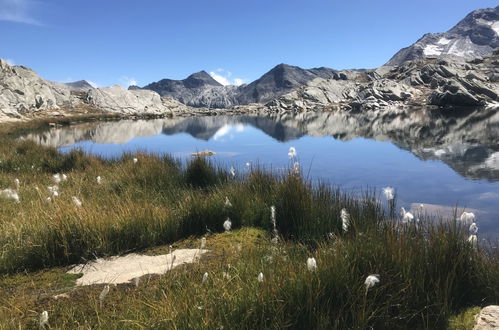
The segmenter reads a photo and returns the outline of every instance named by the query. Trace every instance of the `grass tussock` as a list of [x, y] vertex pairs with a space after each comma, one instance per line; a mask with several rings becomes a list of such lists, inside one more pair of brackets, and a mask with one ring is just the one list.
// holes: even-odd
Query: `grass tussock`
[[[14, 179], [18, 178], [20, 201], [0, 200], [0, 306], [0, 328], [36, 328], [39, 312], [49, 311], [51, 328], [238, 328], [399, 329], [438, 329], [469, 321], [451, 317], [470, 307], [499, 303], [499, 260], [492, 250], [467, 242], [467, 228], [454, 221], [434, 222], [423, 218], [419, 223], [403, 224], [393, 216], [393, 204], [389, 208], [374, 191], [361, 196], [350, 196], [329, 185], [311, 185], [297, 172], [276, 176], [256, 168], [245, 176], [237, 175], [237, 179], [203, 158], [194, 158], [185, 167], [170, 157], [145, 154], [125, 155], [118, 159], [104, 160], [76, 151], [66, 154], [25, 141], [16, 141], [4, 132], [0, 146], [0, 189], [15, 188]], [[113, 287], [102, 305], [98, 298], [103, 286], [72, 288], [75, 278], [65, 274], [65, 266], [98, 257], [137, 251], [151, 254], [166, 253], [171, 249], [165, 246], [198, 248], [201, 235], [207, 237], [210, 254], [198, 263], [181, 267], [163, 276], [142, 278], [140, 286], [124, 285]], [[368, 289], [364, 283], [366, 277], [377, 273], [381, 282]], [[343, 229], [340, 213], [343, 208], [349, 213], [348, 231]], [[270, 207], [275, 206], [275, 228], [279, 236], [277, 243], [270, 240], [275, 235]], [[312, 257], [317, 261], [317, 269], [308, 270], [306, 260]], [[54, 173], [66, 173], [67, 179], [55, 184]], [[232, 231], [224, 232], [223, 223], [228, 217], [232, 223]], [[47, 186], [59, 186], [59, 196], [52, 196]], [[62, 299], [53, 299], [60, 292], [68, 295]], [[201, 282], [205, 271], [209, 274], [208, 280]], [[81, 207], [74, 202], [74, 197], [81, 201]], [[259, 273], [263, 274], [263, 282], [257, 279]]]

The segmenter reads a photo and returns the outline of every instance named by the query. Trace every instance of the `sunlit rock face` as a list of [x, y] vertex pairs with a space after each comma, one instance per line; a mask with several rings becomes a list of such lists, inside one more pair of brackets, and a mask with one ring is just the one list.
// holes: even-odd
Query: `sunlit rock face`
[[358, 113], [351, 113], [343, 111], [327, 112], [307, 112], [292, 116], [286, 113], [262, 117], [236, 116], [197, 117], [147, 120], [125, 120], [114, 122], [98, 122], [51, 129], [46, 132], [26, 135], [22, 138], [33, 140], [43, 145], [55, 147], [73, 144], [80, 141], [92, 141], [100, 143], [125, 143], [136, 137], [185, 133], [202, 140], [209, 140], [221, 135], [228, 130], [248, 125], [259, 129], [279, 141], [291, 141], [306, 135], [313, 136], [331, 136], [340, 140], [347, 141], [361, 137], [382, 141], [390, 141], [399, 147], [409, 151], [421, 159], [430, 160], [438, 160], [446, 163], [462, 176], [477, 179], [499, 180], [499, 112], [494, 109], [452, 109], [447, 112], [435, 111], [422, 108], [409, 109], [377, 110]]
[[41, 78], [32, 70], [23, 66], [12, 66], [0, 58], [0, 115], [12, 117], [20, 117], [26, 114], [48, 109], [57, 109], [62, 106], [72, 106], [77, 100], [71, 96], [70, 89], [64, 85], [55, 85]]

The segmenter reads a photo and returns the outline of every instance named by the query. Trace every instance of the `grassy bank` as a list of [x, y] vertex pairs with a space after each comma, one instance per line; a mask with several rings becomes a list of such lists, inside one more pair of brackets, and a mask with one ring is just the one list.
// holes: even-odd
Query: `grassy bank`
[[[499, 299], [499, 263], [496, 255], [467, 243], [468, 229], [455, 222], [432, 222], [423, 219], [417, 224], [403, 225], [385, 210], [385, 205], [373, 191], [360, 198], [344, 194], [334, 187], [309, 184], [300, 174], [293, 172], [278, 176], [256, 169], [235, 176], [201, 158], [194, 158], [186, 167], [171, 158], [145, 154], [127, 155], [115, 160], [105, 160], [75, 151], [65, 154], [24, 141], [15, 141], [11, 130], [5, 128], [0, 137], [0, 189], [14, 188], [19, 196], [19, 201], [0, 199], [0, 275], [0, 322], [4, 328], [36, 327], [39, 313], [44, 310], [49, 311], [51, 328], [225, 328], [358, 328], [446, 328], [450, 317], [469, 307], [497, 303]], [[102, 308], [98, 299], [102, 286], [73, 288], [75, 278], [64, 273], [67, 265], [98, 257], [137, 251], [153, 254], [165, 253], [165, 246], [198, 248], [201, 236], [207, 237], [211, 254], [197, 264], [184, 266], [164, 276], [143, 279], [138, 288], [128, 285], [113, 287]], [[56, 185], [52, 176], [57, 173], [68, 175], [57, 184], [59, 196], [52, 196], [47, 187]], [[379, 274], [380, 282], [367, 290], [364, 281], [369, 274]], [[348, 230], [343, 230], [340, 212], [344, 207], [350, 215]], [[275, 206], [275, 223], [279, 241], [270, 242], [276, 236], [271, 218], [271, 206]], [[309, 257], [315, 258], [318, 268], [309, 270], [306, 263]], [[224, 233], [223, 223], [229, 217], [232, 223], [232, 231]], [[53, 299], [54, 295], [67, 291], [69, 298]], [[201, 281], [205, 271], [210, 275], [206, 282]], [[264, 281], [256, 280], [259, 273], [263, 273]], [[20, 183], [19, 189], [14, 186], [16, 177]]]

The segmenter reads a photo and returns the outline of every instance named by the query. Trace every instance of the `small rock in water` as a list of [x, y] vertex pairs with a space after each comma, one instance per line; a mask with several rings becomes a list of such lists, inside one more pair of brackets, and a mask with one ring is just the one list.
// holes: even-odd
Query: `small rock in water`
[[202, 150], [204, 151], [195, 152], [191, 154], [194, 157], [201, 157], [212, 156], [216, 154], [214, 151], [208, 150]]

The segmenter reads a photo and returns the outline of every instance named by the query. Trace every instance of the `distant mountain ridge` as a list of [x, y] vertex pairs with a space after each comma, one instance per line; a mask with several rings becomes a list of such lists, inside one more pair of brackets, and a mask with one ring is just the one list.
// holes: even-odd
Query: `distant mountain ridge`
[[477, 57], [490, 56], [499, 45], [499, 6], [493, 8], [479, 9], [470, 13], [456, 25], [445, 33], [430, 33], [426, 34], [412, 45], [402, 49], [393, 56], [385, 65], [396, 66], [408, 61], [417, 59], [439, 57], [446, 57], [469, 60]]
[[[206, 71], [201, 71], [193, 74], [183, 80], [164, 79], [149, 84], [141, 88], [154, 91], [163, 96], [168, 96], [178, 100], [187, 105], [196, 107], [223, 108], [228, 108], [237, 105], [244, 105], [252, 103], [265, 103], [289, 92], [299, 87], [316, 78], [333, 79], [346, 79], [346, 75], [342, 74], [335, 70], [325, 67], [309, 69], [303, 69], [299, 67], [285, 64], [279, 64], [266, 73], [258, 79], [247, 85], [235, 86], [224, 86], [211, 77]], [[134, 85], [131, 89], [138, 89]]]

